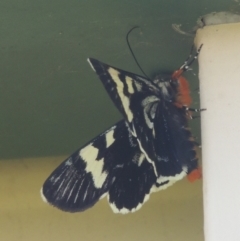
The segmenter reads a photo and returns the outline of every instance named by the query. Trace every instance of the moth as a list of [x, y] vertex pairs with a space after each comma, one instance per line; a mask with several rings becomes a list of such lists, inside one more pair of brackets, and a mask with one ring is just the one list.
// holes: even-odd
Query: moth
[[188, 108], [191, 104], [190, 90], [186, 78], [182, 75], [197, 57], [200, 51], [201, 46], [193, 57], [189, 57], [180, 68], [168, 76], [158, 75], [153, 80], [106, 64], [92, 58], [87, 60], [100, 79], [112, 101], [122, 115], [123, 119], [79, 149], [70, 156], [52, 172], [43, 185], [41, 194], [44, 201], [64, 211], [73, 212], [83, 211], [93, 206], [106, 195], [113, 212], [123, 214], [137, 211], [148, 200], [151, 193], [165, 189], [184, 177], [187, 176], [189, 180], [193, 181], [201, 177], [201, 173], [196, 152], [196, 144], [188, 126], [188, 121], [191, 117], [192, 112], [200, 110]]

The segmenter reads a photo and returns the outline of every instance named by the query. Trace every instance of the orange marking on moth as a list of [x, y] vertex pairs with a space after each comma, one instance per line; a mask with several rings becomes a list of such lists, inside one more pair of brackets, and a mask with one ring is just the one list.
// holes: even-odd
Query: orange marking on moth
[[199, 179], [201, 179], [202, 175], [202, 173], [201, 168], [199, 168], [192, 171], [192, 172], [187, 175], [188, 180], [191, 182], [193, 182]]
[[190, 105], [192, 101], [191, 99], [189, 86], [188, 82], [185, 77], [182, 76], [183, 70], [182, 69], [175, 71], [172, 76], [172, 78], [179, 82], [178, 90], [177, 103], [174, 104], [179, 107], [186, 106], [190, 106]]

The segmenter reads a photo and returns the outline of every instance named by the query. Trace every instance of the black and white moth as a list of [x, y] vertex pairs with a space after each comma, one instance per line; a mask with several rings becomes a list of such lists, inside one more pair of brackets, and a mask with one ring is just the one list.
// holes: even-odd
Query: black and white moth
[[196, 144], [188, 127], [188, 120], [191, 116], [193, 109], [187, 108], [192, 104], [187, 80], [181, 75], [199, 54], [200, 47], [193, 59], [187, 61], [176, 71], [171, 76], [158, 76], [152, 80], [105, 64], [95, 59], [89, 58], [88, 61], [102, 82], [109, 96], [124, 118], [109, 129], [95, 138], [74, 153], [55, 169], [45, 182], [41, 190], [41, 194], [44, 201], [64, 211], [73, 212], [83, 211], [91, 207], [106, 195], [112, 210], [116, 213], [125, 213], [137, 211], [149, 198], [150, 194], [166, 188], [187, 175], [191, 182], [201, 177], [195, 148]]

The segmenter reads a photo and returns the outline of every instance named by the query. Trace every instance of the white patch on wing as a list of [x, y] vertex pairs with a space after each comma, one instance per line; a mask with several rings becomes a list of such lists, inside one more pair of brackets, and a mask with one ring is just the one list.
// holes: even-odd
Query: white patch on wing
[[141, 154], [138, 161], [138, 166], [141, 166], [144, 160], [145, 160], [145, 156], [142, 152]]
[[142, 153], [138, 154], [140, 153], [135, 154], [135, 156], [133, 158], [133, 162], [137, 163], [138, 167], [139, 165], [140, 167], [145, 159], [145, 155]]
[[[130, 102], [128, 97], [124, 95], [123, 91], [124, 87], [124, 85], [120, 79], [118, 77], [120, 73], [116, 70], [110, 67], [109, 67], [108, 71], [111, 76], [113, 80], [116, 84], [116, 88], [119, 96], [121, 100], [124, 110], [127, 116], [128, 121], [131, 122], [132, 122], [133, 118], [133, 114], [130, 109], [129, 106], [130, 106]], [[128, 87], [129, 89], [129, 85], [127, 83]]]
[[129, 142], [131, 146], [132, 147], [133, 147], [137, 146], [137, 142], [136, 144], [135, 139], [133, 135], [132, 136], [132, 131], [129, 126], [129, 125], [125, 120], [125, 125], [128, 131], [128, 134]]
[[139, 145], [140, 150], [143, 152], [148, 162], [152, 164], [153, 166], [154, 172], [156, 176], [157, 177], [158, 177], [158, 173], [156, 167], [155, 162], [149, 158], [148, 154], [146, 152], [143, 148], [141, 143], [138, 138], [137, 141]]
[[77, 179], [74, 184], [73, 186], [72, 184], [72, 187], [70, 191], [68, 196], [67, 201], [69, 200], [71, 196], [73, 191], [74, 191], [76, 184], [78, 184], [78, 179]]
[[134, 92], [133, 86], [133, 82], [132, 78], [129, 77], [129, 76], [125, 76], [127, 77], [125, 78], [128, 89], [128, 92], [131, 94], [135, 93]]
[[133, 123], [131, 123], [132, 125], [132, 130], [129, 126], [129, 128], [131, 132], [134, 137], [137, 137], [135, 127]]
[[87, 186], [85, 189], [84, 196], [83, 194], [82, 201], [85, 201], [86, 197], [87, 197], [88, 191], [90, 184], [89, 182]]
[[154, 119], [156, 115], [156, 111], [158, 106], [158, 102], [157, 104], [156, 102], [152, 104], [150, 111], [150, 115], [152, 119]]
[[[109, 204], [113, 212], [115, 213], [128, 214], [130, 212], [132, 213], [138, 211], [142, 206], [145, 202], [149, 200], [150, 194], [146, 194], [144, 198], [143, 202], [140, 203], [140, 201], [135, 208], [130, 209], [124, 208], [118, 209], [115, 204], [116, 203], [110, 203], [109, 201]], [[109, 200], [109, 195], [108, 197], [108, 202]]]
[[161, 88], [161, 93], [165, 96], [169, 96], [169, 90], [168, 92], [169, 82], [159, 82], [159, 85], [158, 83], [160, 90]]
[[75, 204], [78, 199], [79, 193], [80, 195], [80, 190], [84, 181], [82, 178], [82, 181], [78, 188], [78, 190], [74, 200], [74, 202]]
[[138, 92], [140, 92], [142, 89], [142, 85], [136, 81], [134, 81], [134, 84]]
[[172, 185], [176, 182], [182, 179], [187, 175], [186, 170], [186, 168], [183, 168], [183, 171], [181, 173], [177, 174], [174, 176], [161, 176], [157, 179], [157, 183], [160, 184], [166, 182], [168, 183], [162, 185], [158, 187], [155, 185], [153, 185], [150, 192], [155, 192], [166, 189], [167, 188]]
[[41, 188], [40, 193], [42, 200], [46, 203], [48, 203], [48, 201], [44, 195], [43, 192], [43, 188]]
[[153, 95], [151, 96], [149, 96], [142, 100], [142, 107], [144, 107], [150, 104], [150, 103], [157, 102], [160, 100], [159, 98]]
[[71, 184], [71, 179], [66, 181], [65, 177], [62, 183], [65, 183], [63, 184], [67, 183], [68, 184], [64, 186], [64, 189], [62, 193], [61, 194], [62, 199], [65, 195], [65, 193], [69, 191], [69, 187], [70, 187], [72, 183]]
[[[149, 128], [153, 130], [153, 136], [155, 136], [155, 131], [153, 127], [153, 123], [151, 119], [155, 118], [156, 111], [158, 104], [157, 102], [161, 101], [155, 96], [149, 96], [142, 100], [141, 104], [143, 108], [144, 112], [143, 110], [145, 122]], [[150, 120], [149, 115], [151, 118]]]
[[169, 162], [169, 158], [166, 156], [167, 157], [163, 157], [157, 156], [157, 160], [160, 162]]
[[114, 133], [114, 130], [115, 128], [111, 130], [105, 134], [106, 142], [106, 146], [108, 149], [109, 145], [110, 147], [111, 145], [115, 140], [114, 135], [113, 137]]
[[91, 67], [94, 71], [95, 73], [96, 71], [94, 67], [91, 62], [92, 61], [88, 58], [87, 60]]
[[65, 177], [61, 179], [61, 182], [59, 186], [58, 185], [57, 194], [59, 191], [60, 189], [61, 191], [62, 185], [64, 188], [66, 177]]
[[86, 165], [85, 171], [92, 174], [93, 179], [95, 188], [101, 188], [105, 181], [107, 177], [107, 173], [103, 171], [104, 162], [104, 158], [100, 159], [101, 160], [96, 160], [98, 153], [98, 149], [94, 147], [90, 144], [84, 148], [79, 152], [80, 157], [82, 158]]
[[148, 114], [145, 110], [144, 112], [144, 116], [145, 122], [149, 128], [149, 129], [153, 129], [153, 122], [149, 119]]
[[103, 193], [99, 199], [100, 200], [104, 198], [107, 194], [107, 192], [106, 192], [104, 193]]

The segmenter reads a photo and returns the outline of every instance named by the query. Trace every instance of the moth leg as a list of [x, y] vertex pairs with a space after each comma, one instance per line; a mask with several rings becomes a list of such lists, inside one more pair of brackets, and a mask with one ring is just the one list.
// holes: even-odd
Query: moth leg
[[192, 116], [191, 114], [191, 119], [195, 119], [200, 118], [200, 115], [196, 115]]
[[206, 108], [195, 108], [197, 109], [193, 108], [185, 107], [186, 112], [187, 111], [196, 112], [201, 112], [206, 110]]
[[194, 141], [195, 145], [199, 148], [203, 148], [202, 147], [201, 143], [200, 143], [196, 141]]
[[191, 119], [195, 119], [201, 117], [199, 115], [195, 116], [192, 115], [191, 112], [196, 112], [194, 113], [199, 112], [201, 112], [207, 110], [204, 108], [190, 108], [186, 106], [183, 106], [183, 107], [186, 112], [187, 116]]

